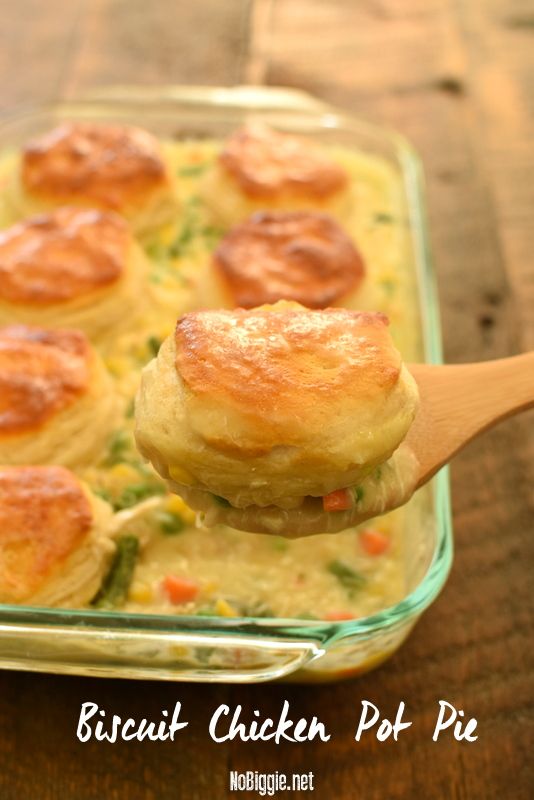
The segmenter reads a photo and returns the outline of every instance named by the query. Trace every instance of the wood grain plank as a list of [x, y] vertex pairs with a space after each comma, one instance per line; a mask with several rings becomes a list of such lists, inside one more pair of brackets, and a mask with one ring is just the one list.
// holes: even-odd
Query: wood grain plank
[[[534, 608], [531, 587], [534, 517], [532, 416], [509, 422], [471, 446], [452, 469], [457, 555], [451, 578], [444, 592], [394, 659], [375, 672], [349, 683], [329, 686], [191, 686], [0, 673], [0, 796], [2, 800], [74, 798], [219, 800], [228, 796], [228, 769], [299, 772], [315, 770], [319, 800], [432, 798], [463, 800], [531, 800], [534, 781], [532, 754], [534, 724], [533, 647]], [[238, 82], [244, 74], [260, 76], [265, 65], [268, 82], [302, 87], [361, 115], [399, 128], [416, 143], [426, 166], [432, 239], [440, 287], [447, 356], [452, 362], [494, 357], [532, 346], [534, 163], [532, 73], [533, 13], [521, 0], [474, 0], [470, 4], [444, 0], [277, 0], [270, 34], [259, 31], [259, 53], [248, 47], [247, 12], [236, 3], [173, 4], [118, 0], [38, 5], [34, 0], [15, 5], [1, 0], [0, 67], [4, 104], [67, 93], [110, 82]], [[212, 743], [206, 731], [210, 714], [219, 703], [241, 704], [249, 719], [255, 708], [275, 717], [287, 697], [295, 716], [319, 715], [334, 735], [329, 744]], [[74, 735], [81, 702], [91, 699], [118, 715], [154, 718], [178, 698], [191, 725], [175, 743], [79, 743]], [[391, 717], [402, 699], [413, 725], [397, 742], [352, 741], [361, 700], [369, 699]], [[479, 719], [479, 741], [469, 746], [449, 739], [430, 742], [439, 698], [445, 698]]]
[[479, 123], [479, 140], [482, 151], [484, 170], [496, 217], [508, 276], [515, 295], [521, 326], [522, 342], [525, 349], [534, 349], [534, 268], [532, 256], [534, 245], [534, 232], [531, 221], [534, 204], [534, 158], [532, 144], [534, 137], [534, 70], [531, 52], [534, 40], [534, 31], [523, 11], [524, 4], [493, 0], [483, 6], [479, 4], [459, 6], [461, 26], [465, 37], [476, 44], [483, 57], [471, 57], [469, 64], [470, 81], [473, 87], [473, 101]]
[[36, 0], [25, 0], [15, 3], [4, 0], [0, 4], [1, 19], [0, 32], [0, 71], [2, 90], [0, 98], [0, 110], [6, 110], [21, 105], [40, 103], [57, 97], [65, 72], [68, 68], [69, 57], [75, 45], [86, 0], [72, 0], [68, 3], [58, 0], [50, 0], [45, 4]]
[[172, 0], [160, 0], [155, 3], [147, 3], [141, 0], [94, 0], [86, 6], [80, 41], [64, 80], [63, 91], [66, 95], [72, 95], [89, 88], [117, 84], [151, 86], [178, 84], [233, 84], [241, 81], [246, 56], [248, 16], [250, 3], [246, 0], [227, 0], [223, 3], [213, 0], [204, 0], [198, 3], [177, 3]]

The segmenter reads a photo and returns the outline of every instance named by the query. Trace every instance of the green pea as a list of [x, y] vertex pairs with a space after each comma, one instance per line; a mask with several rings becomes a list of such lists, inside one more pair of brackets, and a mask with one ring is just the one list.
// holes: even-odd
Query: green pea
[[156, 517], [161, 532], [167, 535], [174, 535], [182, 532], [186, 527], [183, 519], [178, 515], [174, 513], [166, 511], [158, 511]]
[[112, 436], [109, 442], [108, 449], [108, 455], [105, 462], [106, 466], [112, 466], [125, 460], [127, 452], [130, 448], [131, 441], [128, 433], [123, 430], [117, 430]]

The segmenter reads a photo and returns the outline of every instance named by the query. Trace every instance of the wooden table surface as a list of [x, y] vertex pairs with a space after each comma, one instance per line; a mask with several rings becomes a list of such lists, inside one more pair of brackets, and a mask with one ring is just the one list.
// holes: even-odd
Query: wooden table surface
[[[531, 414], [506, 423], [477, 442], [455, 461], [452, 472], [456, 557], [449, 584], [400, 652], [378, 671], [348, 683], [311, 688], [285, 685], [211, 686], [71, 678], [0, 672], [0, 800], [172, 799], [215, 800], [228, 797], [229, 769], [316, 773], [316, 798], [518, 800], [533, 798], [534, 659], [533, 655], [534, 443]], [[283, 0], [250, 4], [233, 0], [178, 4], [168, 0], [47, 0], [0, 0], [0, 108], [72, 94], [92, 86], [114, 83], [233, 83], [255, 81], [303, 88], [365, 117], [394, 126], [413, 140], [426, 166], [432, 245], [439, 282], [446, 357], [453, 362], [486, 359], [534, 348], [534, 9], [528, 0], [402, 0]], [[286, 697], [295, 716], [319, 716], [335, 734], [329, 744], [212, 743], [206, 730], [210, 713], [222, 702], [276, 717]], [[174, 743], [78, 743], [75, 732], [81, 702], [90, 700], [119, 715], [153, 718], [180, 699], [190, 726]], [[352, 741], [361, 699], [371, 700], [390, 718], [403, 699], [414, 725], [395, 742]], [[445, 699], [478, 719], [478, 740], [470, 745], [447, 736], [435, 744], [431, 737], [438, 699]]]

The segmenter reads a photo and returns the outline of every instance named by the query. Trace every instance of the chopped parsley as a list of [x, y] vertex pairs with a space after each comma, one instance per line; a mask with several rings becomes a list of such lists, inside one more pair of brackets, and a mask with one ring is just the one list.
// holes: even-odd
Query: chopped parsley
[[125, 416], [127, 419], [131, 419], [134, 417], [135, 407], [135, 398], [132, 398], [129, 402], [125, 412]]
[[375, 213], [373, 218], [374, 222], [381, 224], [390, 224], [394, 222], [395, 218], [390, 214], [386, 212], [379, 212]]
[[201, 162], [203, 163], [190, 164], [182, 166], [178, 169], [177, 174], [181, 177], [195, 177], [200, 175], [205, 172], [209, 165], [209, 162]]
[[169, 249], [169, 254], [172, 258], [176, 258], [182, 255], [194, 237], [194, 227], [191, 219], [186, 219], [178, 235], [172, 244]]
[[153, 357], [157, 356], [162, 343], [161, 339], [153, 335], [151, 335], [147, 340], [146, 344], [149, 351]]
[[107, 466], [113, 466], [125, 460], [131, 445], [131, 440], [129, 434], [123, 430], [115, 431], [110, 440], [108, 447], [108, 454], [104, 464]]
[[162, 484], [139, 483], [130, 485], [123, 490], [118, 499], [113, 501], [113, 506], [117, 511], [132, 507], [154, 495], [165, 493], [166, 489]]
[[354, 498], [356, 503], [360, 503], [363, 499], [365, 494], [365, 492], [362, 486], [356, 486], [353, 490]]
[[384, 291], [387, 296], [390, 297], [394, 294], [396, 287], [396, 282], [390, 279], [384, 279], [379, 282]]

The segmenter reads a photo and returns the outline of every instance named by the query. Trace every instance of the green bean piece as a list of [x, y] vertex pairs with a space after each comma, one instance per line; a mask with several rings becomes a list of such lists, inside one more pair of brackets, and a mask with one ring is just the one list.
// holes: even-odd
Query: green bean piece
[[215, 610], [213, 606], [204, 606], [200, 607], [193, 612], [195, 616], [212, 617], [216, 617], [217, 615]]
[[117, 549], [109, 571], [105, 578], [99, 591], [92, 602], [93, 607], [101, 609], [111, 609], [123, 604], [126, 598], [133, 574], [139, 551], [139, 542], [135, 536], [124, 536], [117, 541]]
[[327, 570], [336, 577], [342, 586], [351, 592], [354, 590], [360, 589], [365, 585], [366, 580], [362, 575], [358, 573], [345, 563], [339, 560], [332, 560], [327, 566]]

